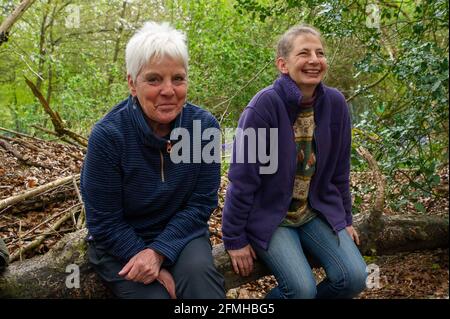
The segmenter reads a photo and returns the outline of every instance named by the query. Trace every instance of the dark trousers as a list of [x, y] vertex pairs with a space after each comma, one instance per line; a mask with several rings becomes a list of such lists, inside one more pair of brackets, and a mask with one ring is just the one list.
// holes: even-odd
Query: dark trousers
[[[166, 268], [172, 275], [175, 281], [177, 298], [184, 299], [225, 299], [224, 280], [222, 276], [217, 270], [214, 265], [209, 238], [206, 235], [193, 240], [187, 244], [180, 254], [179, 257], [174, 265]], [[170, 297], [164, 286], [160, 284], [157, 280], [147, 285], [137, 282], [129, 281], [118, 275], [118, 272], [124, 267], [125, 263], [107, 253], [105, 249], [94, 242], [90, 242], [88, 251], [89, 259], [94, 268], [117, 298], [150, 299], [169, 299]]]

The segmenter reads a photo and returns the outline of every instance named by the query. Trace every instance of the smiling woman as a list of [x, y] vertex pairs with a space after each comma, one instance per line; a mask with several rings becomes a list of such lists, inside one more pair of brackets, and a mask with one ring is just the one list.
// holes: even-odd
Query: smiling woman
[[[236, 273], [246, 276], [253, 270], [253, 260], [257, 256], [271, 269], [279, 285], [268, 293], [267, 298], [351, 298], [359, 294], [365, 287], [366, 265], [356, 246], [359, 242], [358, 235], [352, 225], [351, 199], [349, 185], [350, 163], [351, 129], [348, 107], [342, 93], [321, 83], [327, 69], [322, 39], [319, 32], [311, 26], [301, 25], [292, 27], [281, 38], [278, 44], [276, 64], [280, 74], [273, 84], [257, 93], [240, 116], [239, 129], [246, 130], [252, 128], [257, 131], [261, 128], [278, 129], [278, 168], [275, 172], [262, 176], [258, 169], [265, 163], [231, 163], [229, 173], [229, 184], [224, 205], [222, 227], [224, 244], [230, 256]], [[308, 253], [321, 263], [327, 274], [327, 278], [317, 285], [304, 251]], [[236, 137], [235, 144], [243, 143]]]
[[322, 80], [328, 68], [321, 39], [313, 34], [304, 33], [292, 39], [291, 49], [289, 53], [284, 55], [279, 55], [276, 62], [278, 68], [282, 74], [288, 74], [291, 79], [295, 81], [300, 90], [302, 91], [304, 98], [310, 98], [314, 95], [315, 88]]
[[134, 82], [132, 76], [128, 74], [128, 82], [131, 95], [138, 98], [144, 114], [149, 118], [149, 124], [157, 136], [165, 136], [171, 131], [170, 124], [178, 115], [183, 107], [186, 99], [187, 91], [187, 77], [186, 70], [183, 63], [175, 58], [168, 57], [164, 57], [159, 59], [152, 59], [140, 72], [137, 76]]
[[[167, 23], [148, 22], [130, 40], [126, 49], [126, 59], [130, 96], [116, 106], [95, 125], [90, 136], [87, 154], [83, 166], [80, 184], [86, 211], [87, 227], [89, 231], [89, 259], [96, 271], [116, 296], [122, 298], [225, 298], [223, 279], [214, 266], [208, 232], [208, 219], [217, 205], [217, 192], [220, 181], [220, 161], [204, 161], [176, 163], [171, 160], [170, 152], [172, 147], [171, 132], [179, 128], [193, 136], [194, 126], [200, 128], [199, 141], [191, 141], [200, 147], [200, 153], [211, 140], [201, 139], [207, 129], [220, 129], [217, 120], [208, 112], [186, 101], [188, 58], [186, 40], [183, 33], [170, 27]], [[220, 138], [212, 135], [211, 139], [220, 143]]]

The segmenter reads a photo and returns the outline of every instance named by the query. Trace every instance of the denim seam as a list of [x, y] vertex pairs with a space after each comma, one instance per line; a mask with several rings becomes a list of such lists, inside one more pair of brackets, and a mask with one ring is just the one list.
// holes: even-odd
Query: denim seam
[[338, 259], [339, 258], [336, 258], [334, 254], [330, 253], [333, 251], [327, 247], [323, 245], [322, 245], [320, 241], [316, 240], [314, 236], [306, 230], [304, 229], [300, 230], [303, 231], [305, 235], [306, 235], [326, 252], [327, 252], [336, 263], [339, 267], [343, 275], [344, 279], [344, 287], [346, 287], [348, 283], [347, 273], [342, 265]]

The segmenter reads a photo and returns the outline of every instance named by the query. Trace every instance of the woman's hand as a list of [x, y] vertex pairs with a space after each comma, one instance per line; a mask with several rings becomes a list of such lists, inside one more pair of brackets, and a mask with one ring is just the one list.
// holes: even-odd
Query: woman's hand
[[170, 295], [171, 299], [176, 299], [175, 284], [174, 280], [171, 274], [166, 269], [162, 268], [163, 269], [160, 269], [159, 275], [157, 279], [166, 289]]
[[143, 250], [131, 258], [118, 274], [128, 280], [137, 282], [141, 282], [145, 284], [149, 284], [158, 278], [160, 270], [161, 265], [164, 259], [164, 256], [151, 249], [148, 248]]
[[358, 245], [360, 244], [359, 237], [357, 232], [352, 225], [346, 227], [346, 230], [354, 242]]
[[250, 244], [249, 244], [244, 247], [240, 249], [234, 250], [229, 250], [227, 251], [231, 259], [234, 271], [239, 275], [244, 276], [248, 276], [252, 272], [253, 268], [253, 259], [257, 259], [256, 254]]

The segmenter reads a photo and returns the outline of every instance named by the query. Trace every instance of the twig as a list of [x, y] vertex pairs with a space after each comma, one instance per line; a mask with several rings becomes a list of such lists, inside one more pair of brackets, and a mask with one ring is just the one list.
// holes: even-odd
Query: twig
[[[38, 238], [27, 245], [21, 250], [14, 252], [10, 257], [10, 262], [12, 262], [18, 259], [20, 255], [20, 254], [31, 250], [39, 246], [45, 239], [48, 235], [44, 233], [44, 234], [40, 235]], [[72, 212], [73, 211], [69, 211], [62, 217], [49, 227], [49, 231], [45, 233], [48, 233], [53, 230], [57, 231], [58, 228], [66, 221], [71, 218]]]
[[77, 181], [77, 178], [74, 176], [72, 180], [73, 184], [75, 190], [80, 203], [83, 204], [82, 198], [76, 181]]
[[22, 259], [22, 249], [23, 245], [21, 233], [21, 229], [22, 225], [21, 220], [19, 220], [19, 228], [18, 232], [19, 244], [19, 255], [21, 261]]
[[381, 216], [383, 211], [385, 199], [385, 189], [386, 183], [384, 175], [382, 174], [376, 161], [373, 157], [368, 150], [361, 146], [357, 148], [358, 154], [364, 158], [368, 163], [369, 167], [374, 174], [377, 182], [377, 192], [372, 212], [371, 213], [371, 218], [374, 220], [379, 219]]
[[45, 150], [41, 149], [38, 147], [32, 144], [21, 139], [16, 138], [12, 138], [4, 135], [0, 135], [0, 138], [5, 140], [15, 142], [24, 146], [28, 148], [37, 152], [45, 154], [45, 155], [50, 158], [54, 155], [52, 154], [51, 154]]
[[[55, 202], [69, 200], [76, 196], [70, 184], [65, 184], [56, 188], [48, 190], [31, 198], [22, 201], [11, 206], [6, 207], [3, 211], [8, 211], [8, 214], [16, 214], [43, 209], [48, 205]], [[1, 214], [0, 216], [5, 216], [5, 214]]]
[[79, 179], [79, 174], [75, 174], [77, 175], [68, 176], [46, 184], [35, 188], [30, 191], [24, 192], [24, 193], [7, 198], [0, 201], [0, 210], [8, 206], [15, 204], [28, 198], [39, 194], [43, 193], [48, 190], [70, 182], [74, 177]]
[[52, 131], [45, 128], [41, 127], [37, 125], [31, 125], [31, 126], [48, 134], [56, 136], [58, 140], [61, 140], [70, 144], [77, 147], [77, 148], [81, 147], [84, 149], [86, 149], [87, 148], [83, 146], [75, 143], [63, 136], [58, 135], [58, 133]]
[[221, 125], [224, 117], [227, 112], [232, 100], [243, 90], [251, 83], [252, 83], [254, 79], [268, 67], [273, 61], [271, 60], [265, 64], [262, 69], [259, 70], [245, 85], [238, 90], [236, 92], [232, 97], [216, 105], [212, 108], [213, 110], [226, 103], [228, 103], [228, 104], [224, 112], [223, 112], [219, 121], [220, 126]]
[[76, 228], [79, 229], [85, 228], [85, 210], [84, 205], [81, 210], [77, 221]]
[[[43, 225], [47, 224], [50, 221], [62, 215], [63, 214], [73, 210], [79, 206], [81, 205], [78, 203], [56, 214], [48, 218], [44, 221], [39, 224], [26, 232], [23, 236], [26, 236], [30, 234], [37, 229]], [[17, 239], [11, 241], [10, 245], [15, 244], [17, 241]]]
[[18, 136], [26, 137], [32, 139], [33, 139], [40, 142], [45, 142], [44, 140], [24, 133], [19, 132], [9, 129], [1, 127], [0, 126], [0, 130], [3, 131], [8, 132], [14, 134]]
[[61, 233], [72, 232], [73, 232], [73, 228], [68, 228], [70, 229], [66, 229], [55, 231], [57, 230], [52, 230], [47, 232], [39, 233], [41, 234], [36, 234], [23, 238], [23, 240], [28, 240], [36, 238], [41, 235], [50, 236], [55, 234], [60, 236], [61, 237], [62, 237]]
[[79, 229], [83, 228], [84, 224], [85, 214], [85, 209], [83, 203], [82, 197], [79, 190], [77, 183], [75, 178], [74, 177], [73, 182], [74, 188], [77, 194], [80, 204], [83, 205], [77, 221], [76, 224], [75, 223], [77, 229]]
[[345, 101], [349, 102], [350, 101], [365, 91], [377, 85], [381, 82], [389, 75], [391, 71], [389, 69], [385, 74], [376, 81], [358, 90], [350, 97]]

